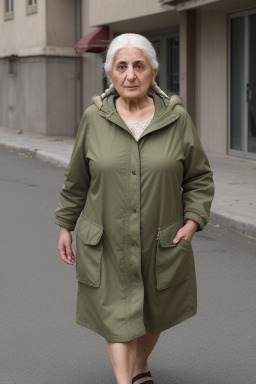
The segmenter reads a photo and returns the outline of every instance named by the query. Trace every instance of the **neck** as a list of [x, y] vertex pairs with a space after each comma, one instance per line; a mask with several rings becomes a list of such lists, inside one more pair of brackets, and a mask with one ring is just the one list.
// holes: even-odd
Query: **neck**
[[131, 99], [123, 98], [121, 95], [116, 101], [116, 105], [117, 109], [121, 109], [127, 111], [125, 112], [135, 113], [140, 110], [142, 110], [149, 107], [149, 106], [153, 104], [153, 102], [152, 98], [147, 95], [144, 96], [146, 97], [135, 99]]
[[154, 106], [154, 102], [152, 98], [147, 95], [146, 96], [146, 97], [142, 99], [141, 97], [138, 101], [137, 99], [132, 99], [126, 100], [120, 96], [116, 101], [116, 107], [117, 111], [121, 118], [125, 121], [143, 121], [151, 117], [154, 112], [155, 107]]

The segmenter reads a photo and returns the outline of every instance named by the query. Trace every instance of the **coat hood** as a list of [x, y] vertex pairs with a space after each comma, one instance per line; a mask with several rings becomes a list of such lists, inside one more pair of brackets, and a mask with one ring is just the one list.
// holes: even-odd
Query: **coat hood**
[[[177, 95], [172, 95], [169, 99], [158, 96], [160, 97], [166, 101], [167, 101], [167, 105], [169, 105], [172, 109], [177, 105], [182, 105], [180, 106], [184, 107], [184, 104], [182, 98]], [[102, 99], [103, 98], [100, 95], [92, 97], [92, 101], [97, 107], [100, 110], [103, 104], [103, 100], [106, 98]]]
[[[175, 108], [178, 105], [183, 107], [183, 103], [181, 98], [179, 96], [175, 95], [170, 98], [160, 96], [160, 95], [155, 92], [148, 91], [148, 95], [153, 98], [155, 106], [155, 112], [154, 117], [150, 124], [145, 131], [141, 135], [140, 139], [146, 135], [152, 132], [160, 129], [170, 124], [179, 119], [180, 111]], [[114, 94], [111, 94], [103, 98], [100, 96], [93, 97], [94, 108], [97, 107], [100, 116], [104, 117], [108, 120], [117, 125], [121, 127], [125, 130], [132, 135], [129, 129], [122, 119], [118, 113], [116, 109], [115, 100], [118, 96], [118, 92]]]

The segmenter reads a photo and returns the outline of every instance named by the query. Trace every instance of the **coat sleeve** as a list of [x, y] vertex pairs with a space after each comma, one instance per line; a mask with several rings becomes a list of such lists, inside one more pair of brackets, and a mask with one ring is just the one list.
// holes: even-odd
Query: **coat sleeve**
[[90, 175], [88, 162], [85, 153], [86, 144], [88, 133], [87, 135], [86, 113], [85, 113], [80, 123], [78, 130], [74, 147], [69, 164], [64, 176], [64, 183], [60, 193], [60, 197], [58, 206], [55, 212], [55, 224], [73, 231], [80, 214], [84, 207], [90, 183]]
[[181, 129], [181, 136], [184, 152], [184, 165], [182, 189], [182, 194], [184, 213], [184, 219], [185, 223], [189, 219], [194, 220], [198, 225], [198, 230], [202, 230], [209, 220], [210, 209], [214, 194], [214, 188], [213, 175], [207, 158], [195, 128], [190, 117], [183, 107], [178, 106], [174, 109], [179, 111], [179, 122]]

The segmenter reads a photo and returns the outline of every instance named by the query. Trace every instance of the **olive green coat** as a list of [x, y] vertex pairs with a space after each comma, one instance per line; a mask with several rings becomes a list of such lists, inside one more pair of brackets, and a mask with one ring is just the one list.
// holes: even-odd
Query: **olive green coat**
[[78, 281], [77, 312], [77, 323], [93, 330], [110, 341], [122, 342], [134, 339], [144, 334], [146, 330], [152, 333], [158, 333], [194, 315], [197, 309], [196, 283], [193, 252], [190, 242], [183, 239], [177, 244], [172, 243], [177, 232], [189, 218], [196, 221], [201, 231], [208, 221], [210, 207], [214, 191], [212, 175], [207, 159], [191, 120], [184, 108], [177, 104], [172, 110], [169, 99], [150, 93], [155, 105], [155, 115], [150, 124], [137, 142], [115, 109], [115, 95], [104, 98], [102, 106], [91, 105], [86, 111], [81, 121], [70, 163], [65, 174], [65, 179], [56, 213], [56, 224], [74, 230], [79, 214], [83, 211], [77, 230], [76, 247], [76, 273]]

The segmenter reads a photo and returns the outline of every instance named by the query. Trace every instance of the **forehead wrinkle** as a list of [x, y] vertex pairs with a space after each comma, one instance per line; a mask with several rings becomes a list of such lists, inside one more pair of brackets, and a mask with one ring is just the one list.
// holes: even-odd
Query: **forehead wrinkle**
[[[133, 60], [132, 58], [132, 62], [136, 64], [139, 63], [145, 63], [145, 60], [141, 59], [137, 59]], [[121, 59], [119, 60], [117, 60], [116, 64], [127, 64], [128, 62], [128, 61]]]

